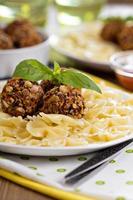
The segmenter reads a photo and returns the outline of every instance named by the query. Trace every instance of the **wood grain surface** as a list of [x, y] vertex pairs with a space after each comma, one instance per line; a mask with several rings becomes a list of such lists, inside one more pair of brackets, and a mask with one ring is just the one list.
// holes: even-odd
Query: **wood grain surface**
[[41, 194], [28, 189], [20, 186], [11, 182], [6, 180], [7, 179], [0, 178], [0, 200], [53, 200], [53, 198], [48, 197]]

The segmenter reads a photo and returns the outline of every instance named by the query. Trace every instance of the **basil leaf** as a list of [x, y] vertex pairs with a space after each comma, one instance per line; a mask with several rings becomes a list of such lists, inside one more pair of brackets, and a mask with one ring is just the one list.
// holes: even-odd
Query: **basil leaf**
[[61, 70], [60, 65], [56, 62], [54, 62], [54, 69], [53, 74], [55, 75], [60, 74]]
[[19, 77], [24, 79], [33, 81], [44, 80], [52, 80], [53, 76], [52, 70], [48, 67], [44, 65], [38, 61], [34, 59], [26, 59], [28, 60], [24, 60], [17, 65], [15, 71], [13, 75], [15, 77]]
[[48, 67], [44, 65], [38, 61], [34, 59], [26, 59], [28, 60], [24, 60], [18, 64], [13, 75], [15, 77], [19, 77], [24, 79], [33, 81], [44, 80], [51, 80], [55, 82], [72, 86], [76, 88], [85, 88], [97, 91], [97, 92], [101, 93], [101, 91], [100, 89], [89, 77], [82, 73], [74, 71], [75, 70], [69, 70], [61, 71], [61, 69], [58, 63], [55, 62], [54, 65], [54, 69], [53, 71]]
[[64, 84], [72, 86], [76, 88], [85, 88], [93, 90], [97, 92], [102, 93], [100, 89], [94, 81], [92, 80], [86, 75], [82, 73], [77, 72], [73, 70], [64, 70], [66, 71], [61, 71], [60, 76], [59, 74], [57, 78], [59, 82]]

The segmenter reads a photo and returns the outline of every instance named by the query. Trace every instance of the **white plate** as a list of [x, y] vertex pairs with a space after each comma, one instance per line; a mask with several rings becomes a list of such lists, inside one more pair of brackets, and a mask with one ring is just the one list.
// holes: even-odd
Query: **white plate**
[[76, 155], [81, 154], [88, 153], [100, 150], [105, 148], [110, 147], [128, 140], [132, 138], [133, 138], [133, 133], [132, 135], [123, 137], [123, 138], [108, 142], [104, 143], [96, 144], [90, 144], [85, 146], [69, 147], [43, 147], [27, 146], [10, 144], [4, 143], [0, 143], [0, 151], [2, 151], [8, 153], [19, 154], [24, 155], [41, 156], [63, 156]]
[[[133, 134], [131, 134], [118, 139], [112, 141], [100, 143], [96, 143], [90, 144], [83, 146], [64, 147], [43, 147], [33, 146], [19, 145], [8, 143], [6, 143], [0, 142], [0, 151], [8, 153], [18, 154], [22, 155], [41, 156], [63, 156], [76, 155], [81, 154], [88, 153], [96, 151], [109, 147], [113, 146], [128, 140], [133, 138]], [[113, 89], [115, 90], [121, 93], [121, 92], [123, 93], [123, 97], [123, 98], [127, 98], [129, 95], [128, 93], [124, 92], [124, 94], [123, 92], [117, 89]], [[0, 81], [0, 93], [2, 89], [6, 82], [7, 81]]]
[[[98, 36], [103, 24], [99, 22], [92, 22], [94, 23], [90, 23], [84, 24], [74, 29], [62, 31], [61, 33], [52, 35], [50, 38], [50, 45], [55, 52], [60, 55], [68, 59], [71, 63], [71, 61], [75, 63], [75, 66], [79, 68], [79, 69], [86, 70], [90, 68], [96, 70], [107, 72], [112, 72], [112, 70], [110, 66], [109, 59], [105, 61], [106, 60], [100, 61], [99, 59], [99, 61], [95, 59], [91, 59], [83, 57], [84, 58], [80, 57], [71, 51], [70, 53], [66, 48], [60, 45], [60, 41], [62, 40], [63, 42], [63, 37], [70, 33], [82, 33], [83, 30], [87, 31], [92, 29], [95, 33], [96, 32]], [[109, 45], [113, 45], [109, 42], [105, 42]], [[89, 51], [87, 52], [91, 54], [91, 51]], [[92, 32], [90, 32], [90, 35], [92, 35]], [[114, 54], [116, 52], [115, 50]], [[118, 51], [120, 51], [119, 49]], [[112, 54], [111, 55], [112, 57]]]
[[[70, 60], [71, 63], [71, 61], [75, 63], [75, 65], [76, 67], [79, 66], [78, 69], [84, 70], [87, 71], [87, 67], [89, 69], [91, 69], [107, 72], [111, 72], [113, 71], [110, 66], [109, 62], [103, 62], [91, 61], [83, 59], [80, 58], [74, 55], [62, 48], [61, 48], [58, 46], [59, 36], [55, 35], [52, 35], [50, 38], [50, 43], [51, 47], [55, 50], [54, 51]], [[78, 64], [77, 66], [76, 65], [77, 64]]]

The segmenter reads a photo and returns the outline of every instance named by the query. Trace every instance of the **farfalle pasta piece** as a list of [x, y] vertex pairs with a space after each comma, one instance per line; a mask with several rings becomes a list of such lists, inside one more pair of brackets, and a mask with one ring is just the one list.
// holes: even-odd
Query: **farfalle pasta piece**
[[79, 119], [75, 119], [71, 117], [63, 115], [55, 114], [50, 114], [40, 113], [36, 116], [29, 116], [26, 120], [19, 117], [11, 117], [10, 115], [3, 113], [0, 109], [0, 142], [3, 142], [15, 144], [19, 144], [31, 146], [56, 147], [69, 146], [78, 146], [87, 145], [93, 143], [102, 143], [121, 138], [122, 137], [127, 136], [133, 133], [133, 95], [107, 87], [106, 84], [102, 84], [102, 95], [92, 91], [86, 89], [82, 89], [83, 94], [86, 107], [84, 118]]
[[35, 117], [37, 118], [33, 118], [33, 120], [30, 120], [27, 124], [26, 129], [32, 136], [37, 138], [41, 138], [45, 137], [47, 133], [47, 129], [48, 125], [44, 122], [45, 121], [40, 118], [42, 117]]
[[4, 136], [8, 136], [13, 137], [15, 138], [17, 134], [21, 132], [23, 129], [24, 131], [26, 127], [26, 123], [28, 123], [20, 117], [12, 117], [8, 118], [0, 118], [0, 133], [1, 137]]
[[40, 115], [45, 122], [49, 124], [49, 123], [52, 124], [58, 125], [73, 126], [83, 127], [88, 123], [83, 119], [75, 119], [71, 117], [65, 115], [57, 114], [48, 114], [40, 113]]

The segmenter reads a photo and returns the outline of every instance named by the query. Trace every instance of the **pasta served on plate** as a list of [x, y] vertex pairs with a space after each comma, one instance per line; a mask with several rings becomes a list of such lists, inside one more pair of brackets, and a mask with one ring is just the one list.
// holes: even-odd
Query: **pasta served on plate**
[[75, 30], [72, 31], [64, 34], [57, 38], [57, 41], [56, 48], [60, 50], [60, 52], [65, 52], [63, 53], [68, 54], [75, 57], [75, 58], [79, 58], [84, 60], [87, 61], [104, 62], [108, 62], [109, 58], [115, 53], [121, 50], [120, 49], [116, 44], [115, 44], [110, 41], [103, 40], [100, 35], [100, 33], [103, 27], [103, 24], [94, 22], [92, 23], [86, 24], [80, 29], [75, 31]]
[[91, 143], [101, 143], [117, 139], [122, 137], [133, 133], [133, 95], [116, 89], [111, 88], [107, 86], [101, 82], [100, 86], [102, 90], [102, 95], [93, 91], [86, 89], [82, 89], [81, 92], [84, 99], [86, 109], [85, 110], [85, 114], [82, 118], [78, 119], [61, 114], [46, 114], [41, 112], [36, 116], [28, 116], [27, 118], [17, 117], [13, 117], [5, 113], [0, 108], [0, 142], [4, 142], [9, 143], [25, 145], [46, 146], [75, 146], [88, 145]]

